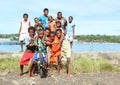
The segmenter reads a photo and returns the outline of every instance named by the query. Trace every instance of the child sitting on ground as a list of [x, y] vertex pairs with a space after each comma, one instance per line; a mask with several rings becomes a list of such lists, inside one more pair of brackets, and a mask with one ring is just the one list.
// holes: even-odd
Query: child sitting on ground
[[36, 46], [35, 48], [34, 42], [35, 28], [31, 26], [31, 27], [28, 28], [29, 37], [26, 38], [25, 41], [26, 39], [25, 43], [27, 48], [22, 57], [20, 60], [20, 76], [23, 75], [23, 71], [24, 65], [28, 65], [29, 62], [32, 57], [33, 57], [35, 50]]

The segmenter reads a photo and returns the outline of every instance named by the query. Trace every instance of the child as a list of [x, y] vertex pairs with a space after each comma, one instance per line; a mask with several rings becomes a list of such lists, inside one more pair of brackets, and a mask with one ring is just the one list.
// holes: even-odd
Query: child
[[75, 24], [73, 22], [73, 17], [71, 15], [68, 20], [68, 24], [67, 29], [68, 41], [70, 42], [71, 50], [72, 48], [73, 40], [74, 36]]
[[61, 27], [61, 22], [59, 21], [56, 22], [56, 26], [57, 28], [55, 29], [61, 29], [62, 30], [62, 34], [60, 39], [61, 49], [61, 54], [63, 58], [67, 58], [67, 66], [68, 64], [67, 68], [68, 72], [67, 75], [67, 79], [70, 79], [70, 62], [71, 54], [71, 50], [70, 45], [66, 37], [66, 33]]
[[54, 32], [56, 31], [56, 25], [55, 21], [54, 21], [52, 16], [47, 17], [49, 18], [49, 22], [48, 25], [51, 31]]
[[61, 60], [62, 59], [61, 54], [61, 46], [60, 41], [62, 34], [62, 30], [61, 29], [57, 29], [56, 32], [56, 37], [54, 33], [55, 32], [51, 32], [50, 36], [52, 41], [52, 43], [50, 44], [52, 44], [51, 48], [52, 52], [52, 54], [50, 58], [50, 64], [51, 68], [54, 66], [52, 66], [54, 62], [56, 64], [58, 68], [57, 67], [58, 73], [59, 76], [60, 72], [60, 66], [62, 65]]
[[61, 22], [60, 21], [56, 21], [56, 29], [61, 29], [63, 34], [65, 33], [61, 25]]
[[35, 72], [34, 74], [35, 70], [36, 66], [37, 66], [37, 62], [40, 60], [39, 56], [38, 56], [40, 51], [45, 54], [43, 55], [46, 55], [46, 48], [42, 42], [42, 39], [44, 34], [44, 30], [43, 29], [39, 29], [38, 32], [38, 36], [35, 40], [35, 43], [38, 47], [38, 49], [33, 58], [30, 64], [30, 69], [29, 74], [30, 78], [31, 76], [35, 76]]
[[23, 51], [23, 42], [28, 35], [28, 28], [30, 27], [30, 23], [28, 19], [28, 14], [25, 13], [23, 16], [24, 20], [22, 21], [21, 22], [19, 33], [19, 39], [21, 47], [21, 51]]
[[26, 48], [27, 46], [26, 53], [25, 51], [21, 59], [20, 60], [20, 69], [21, 73], [20, 71], [20, 76], [23, 75], [23, 69], [24, 65], [28, 65], [28, 64], [30, 60], [33, 56], [35, 51], [35, 47], [36, 48], [34, 44], [34, 40], [35, 28], [33, 27], [29, 27], [28, 30], [29, 36], [30, 37], [26, 38]]
[[42, 24], [37, 17], [35, 18], [34, 19], [35, 25], [34, 26], [37, 32], [39, 29], [43, 29], [43, 25]]

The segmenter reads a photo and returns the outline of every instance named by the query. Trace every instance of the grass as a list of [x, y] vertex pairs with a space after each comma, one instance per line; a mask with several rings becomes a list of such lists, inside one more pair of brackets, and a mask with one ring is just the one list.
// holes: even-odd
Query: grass
[[[82, 73], [97, 72], [107, 72], [105, 71], [110, 72], [120, 72], [120, 67], [116, 67], [109, 63], [107, 60], [103, 59], [97, 59], [97, 60], [89, 58], [79, 58], [81, 59], [73, 60], [71, 62], [71, 72], [74, 73]], [[19, 71], [19, 57], [15, 57], [17, 58], [8, 58], [0, 59], [0, 70], [6, 70], [15, 71]], [[27, 70], [28, 66], [27, 67], [26, 65], [25, 70]]]
[[[6, 58], [0, 59], [0, 70], [6, 70], [15, 71], [19, 71], [20, 67], [19, 66], [19, 58], [17, 57], [15, 58]], [[25, 67], [25, 71], [27, 68], [28, 67]]]
[[115, 65], [110, 64], [107, 60], [103, 59], [99, 59], [95, 60], [97, 59], [85, 58], [79, 58], [81, 59], [73, 60], [71, 63], [71, 72], [73, 73], [77, 73], [81, 72], [82, 73], [97, 72], [107, 72], [105, 71], [110, 72], [120, 72], [120, 66], [119, 68], [114, 66]]

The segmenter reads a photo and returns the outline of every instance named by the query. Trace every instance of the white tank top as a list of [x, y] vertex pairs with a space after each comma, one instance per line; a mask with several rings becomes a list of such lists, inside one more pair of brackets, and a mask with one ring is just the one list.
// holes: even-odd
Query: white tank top
[[22, 23], [21, 29], [21, 33], [28, 33], [29, 23], [31, 22], [27, 21], [25, 22], [24, 20], [20, 22]]

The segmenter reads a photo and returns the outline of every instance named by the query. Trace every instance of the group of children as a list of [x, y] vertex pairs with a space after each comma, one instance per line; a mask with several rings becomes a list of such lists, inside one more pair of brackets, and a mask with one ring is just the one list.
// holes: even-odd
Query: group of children
[[[23, 40], [25, 40], [26, 50], [20, 60], [20, 71], [21, 71], [20, 75], [23, 75], [23, 69], [24, 65], [28, 65], [29, 63], [29, 67], [28, 74], [30, 76], [34, 76], [35, 74], [35, 68], [37, 67], [37, 63], [39, 60], [40, 59], [35, 56], [40, 52], [41, 52], [44, 58], [44, 60], [46, 64], [46, 68], [50, 68], [48, 74], [52, 72], [53, 66], [54, 65], [58, 66], [57, 67], [57, 72], [59, 76], [60, 72], [61, 67], [63, 70], [62, 58], [67, 58], [67, 79], [70, 79], [70, 62], [71, 54], [72, 44], [74, 36], [74, 29], [75, 25], [72, 24], [73, 17], [71, 16], [70, 15], [68, 23], [70, 23], [69, 26], [67, 26], [67, 21], [66, 19], [62, 17], [62, 12], [58, 12], [57, 14], [57, 18], [55, 19], [54, 20], [52, 16], [47, 16], [49, 11], [46, 7], [43, 12], [44, 12], [44, 17], [43, 15], [40, 19], [36, 17], [34, 20], [35, 24], [34, 26], [30, 26], [30, 22], [28, 20], [28, 14], [24, 14], [23, 17], [24, 19], [21, 23], [20, 29], [19, 33], [20, 37], [19, 39], [21, 44], [21, 49], [23, 52]], [[68, 27], [69, 28], [67, 30], [66, 27]]]

